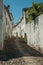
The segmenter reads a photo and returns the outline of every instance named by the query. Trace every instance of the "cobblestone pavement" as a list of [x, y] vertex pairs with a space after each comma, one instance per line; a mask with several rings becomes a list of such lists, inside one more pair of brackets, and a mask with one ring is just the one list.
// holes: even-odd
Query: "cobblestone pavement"
[[[15, 39], [11, 39], [10, 41], [7, 41], [7, 45], [6, 45], [7, 47], [5, 48], [5, 53], [4, 52], [2, 53], [2, 52], [0, 52], [0, 65], [43, 65], [43, 55], [38, 52], [26, 44], [24, 43], [24, 41], [21, 41], [20, 39], [16, 39], [16, 40]], [[14, 54], [12, 55], [12, 54]], [[1, 56], [3, 56], [1, 57]], [[4, 53], [4, 54], [3, 54]], [[14, 56], [13, 55], [14, 55]]]
[[43, 57], [35, 57], [32, 56], [28, 57], [23, 57], [24, 61], [25, 61], [26, 65], [43, 65]]
[[30, 56], [26, 57], [28, 56], [23, 56], [25, 57], [15, 58], [11, 59], [7, 61], [0, 61], [0, 65], [43, 65], [43, 57], [35, 57], [31, 56], [33, 57]]
[[22, 57], [18, 58], [15, 58], [14, 60], [14, 58], [7, 61], [0, 61], [0, 65], [26, 65], [25, 62]]

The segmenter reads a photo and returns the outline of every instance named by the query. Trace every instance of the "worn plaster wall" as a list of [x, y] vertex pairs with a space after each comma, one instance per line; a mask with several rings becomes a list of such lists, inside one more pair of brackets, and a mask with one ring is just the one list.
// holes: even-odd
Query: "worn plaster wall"
[[43, 53], [43, 14], [39, 16], [38, 19], [38, 21], [39, 25], [38, 23], [39, 31], [39, 41], [40, 39], [39, 44], [40, 48], [42, 53]]
[[3, 38], [2, 34], [3, 34], [2, 28], [3, 18], [3, 0], [0, 0], [0, 49], [2, 49], [3, 45]]
[[27, 44], [31, 46], [35, 49], [42, 53], [43, 53], [43, 14], [41, 15], [37, 17], [36, 17], [34, 21], [31, 21], [31, 24], [29, 21], [26, 25], [26, 29], [25, 27], [26, 31], [25, 31], [27, 35]]

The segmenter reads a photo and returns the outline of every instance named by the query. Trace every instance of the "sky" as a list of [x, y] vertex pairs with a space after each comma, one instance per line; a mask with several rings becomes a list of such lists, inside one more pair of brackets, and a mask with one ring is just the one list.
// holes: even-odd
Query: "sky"
[[10, 5], [10, 12], [12, 13], [14, 20], [13, 19], [14, 24], [18, 22], [20, 17], [22, 14], [22, 9], [24, 8], [31, 7], [32, 6], [32, 2], [42, 2], [43, 4], [43, 0], [4, 0], [4, 4], [7, 6], [8, 5]]

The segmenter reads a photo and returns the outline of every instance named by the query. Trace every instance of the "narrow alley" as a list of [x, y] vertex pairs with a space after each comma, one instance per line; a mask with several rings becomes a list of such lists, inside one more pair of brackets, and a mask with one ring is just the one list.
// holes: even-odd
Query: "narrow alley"
[[[18, 50], [24, 56], [26, 55], [26, 56], [43, 56], [43, 55], [28, 45], [28, 46], [26, 41], [24, 41], [24, 38], [14, 37], [6, 41], [6, 43], [4, 45], [5, 46], [5, 51], [7, 53], [10, 54], [10, 53], [15, 54], [17, 52], [17, 55], [20, 55], [20, 54], [18, 54]], [[5, 45], [6, 44], [6, 45]]]
[[35, 1], [31, 0], [0, 0], [0, 65], [43, 65], [43, 1], [42, 0], [40, 1], [36, 0], [38, 1], [33, 0]]
[[[32, 65], [33, 62], [33, 65], [37, 65], [35, 64], [39, 65], [43, 65], [43, 55], [29, 46], [27, 44], [24, 40], [25, 39], [20, 38], [16, 37], [18, 38], [12, 37], [11, 39], [7, 40], [6, 39], [4, 45], [5, 43], [5, 48], [4, 46], [5, 49], [3, 53], [1, 54], [0, 55], [0, 64], [3, 65]], [[39, 63], [39, 61], [40, 61], [40, 62]]]

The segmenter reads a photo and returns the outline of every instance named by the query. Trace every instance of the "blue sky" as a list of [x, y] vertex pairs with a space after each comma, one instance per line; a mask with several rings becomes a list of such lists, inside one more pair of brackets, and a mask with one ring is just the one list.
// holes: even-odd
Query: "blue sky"
[[17, 23], [19, 19], [22, 14], [22, 8], [30, 7], [32, 4], [32, 2], [42, 2], [43, 4], [43, 0], [4, 0], [4, 4], [6, 5], [10, 5], [10, 11], [13, 15], [14, 19], [14, 21], [12, 22]]

